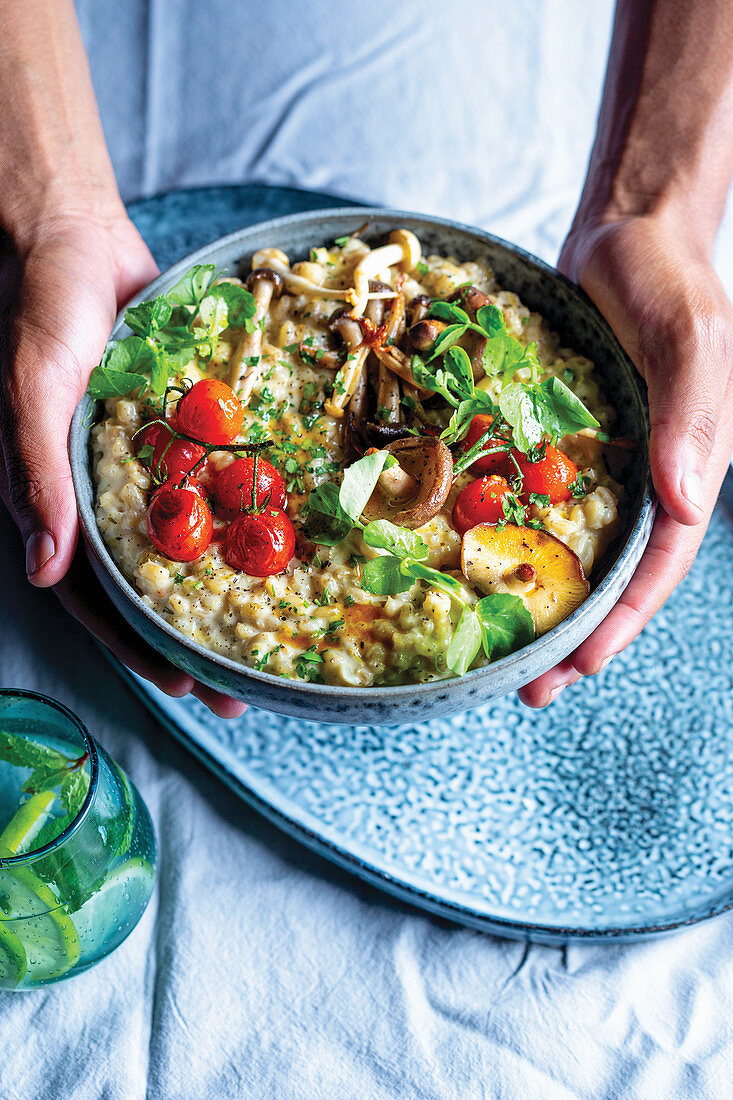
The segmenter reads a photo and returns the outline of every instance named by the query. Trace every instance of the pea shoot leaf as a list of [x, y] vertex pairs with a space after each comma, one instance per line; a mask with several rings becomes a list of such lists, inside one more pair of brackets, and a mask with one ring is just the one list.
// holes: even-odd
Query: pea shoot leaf
[[534, 624], [530, 613], [520, 596], [495, 593], [482, 598], [476, 604], [475, 613], [480, 620], [482, 629], [482, 642], [487, 658], [497, 659], [517, 650], [533, 641], [535, 636]]
[[464, 400], [471, 398], [474, 392], [474, 383], [472, 367], [468, 354], [462, 347], [452, 346], [446, 353], [444, 357], [444, 366], [450, 377], [452, 389], [457, 396]]
[[425, 580], [434, 587], [447, 594], [462, 599], [462, 587], [458, 581], [450, 575], [439, 571], [416, 561], [410, 560], [403, 562], [402, 570], [417, 579]]
[[538, 399], [543, 410], [544, 420], [548, 433], [558, 437], [575, 432], [583, 428], [600, 428], [599, 422], [566, 384], [556, 376], [552, 376], [537, 386]]
[[362, 587], [373, 594], [380, 595], [391, 595], [406, 591], [413, 586], [414, 579], [405, 575], [402, 571], [400, 559], [393, 555], [385, 555], [373, 559], [365, 563], [362, 572]]
[[461, 402], [455, 410], [447, 427], [441, 434], [441, 438], [448, 446], [462, 439], [468, 429], [475, 414], [488, 412], [495, 415], [496, 407], [489, 394], [482, 390], [476, 388], [471, 397]]
[[339, 502], [339, 487], [332, 483], [325, 483], [311, 491], [308, 499], [305, 526], [306, 536], [313, 541], [326, 545], [336, 545], [348, 536], [354, 525], [351, 519]]
[[519, 449], [526, 454], [533, 446], [537, 446], [541, 441], [544, 430], [541, 415], [534, 390], [523, 383], [511, 383], [502, 390], [499, 396], [499, 408], [503, 416], [511, 426], [514, 440]]
[[494, 303], [490, 303], [479, 308], [477, 312], [477, 323], [490, 338], [501, 332], [506, 332], [506, 327], [502, 311]]
[[213, 292], [206, 295], [199, 306], [199, 315], [206, 329], [207, 336], [212, 337], [218, 336], [228, 325], [228, 314], [227, 303], [223, 297]]
[[307, 511], [305, 530], [307, 537], [313, 541], [327, 545], [335, 545], [347, 537], [354, 526], [360, 526], [360, 516], [375, 487], [382, 470], [396, 463], [394, 459], [387, 451], [376, 451], [351, 464], [345, 471], [340, 488], [331, 482], [319, 486], [310, 493], [306, 507]]
[[388, 550], [400, 560], [410, 557], [420, 561], [428, 557], [428, 548], [423, 539], [412, 530], [400, 527], [386, 520], [377, 520], [368, 523], [363, 532], [364, 541], [370, 546]]
[[523, 383], [511, 383], [503, 389], [499, 397], [499, 407], [502, 414], [512, 427], [514, 439], [520, 449], [525, 453], [540, 443], [543, 435], [547, 434], [554, 440], [585, 427], [598, 427], [599, 423], [575, 394], [558, 378], [554, 376], [535, 386], [529, 386]]
[[379, 477], [389, 457], [388, 451], [377, 451], [363, 457], [351, 465], [345, 470], [339, 494], [339, 501], [342, 509], [351, 518], [353, 525], [357, 524], [365, 506], [373, 492]]
[[434, 344], [430, 356], [430, 360], [436, 359], [461, 338], [469, 328], [469, 323], [452, 324], [444, 329]]
[[482, 638], [482, 629], [480, 620], [470, 608], [464, 607], [450, 643], [446, 652], [446, 665], [457, 675], [463, 675], [467, 671], [481, 648]]
[[448, 322], [449, 324], [470, 325], [470, 318], [467, 312], [460, 307], [447, 301], [437, 300], [432, 303], [428, 312], [428, 316], [433, 317]]

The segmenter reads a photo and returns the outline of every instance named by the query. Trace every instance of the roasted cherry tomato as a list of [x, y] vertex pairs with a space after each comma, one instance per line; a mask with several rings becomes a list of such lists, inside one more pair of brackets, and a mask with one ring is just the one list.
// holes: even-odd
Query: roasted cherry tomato
[[190, 390], [181, 397], [175, 410], [174, 423], [180, 431], [197, 439], [210, 444], [228, 444], [235, 439], [242, 427], [244, 413], [243, 406], [231, 388], [224, 382], [217, 379], [203, 379], [193, 385]]
[[283, 572], [293, 556], [295, 548], [295, 537], [293, 525], [285, 513], [279, 510], [268, 508], [261, 512], [240, 514], [228, 527], [223, 546], [224, 557], [229, 565], [250, 575], [262, 577], [269, 576]]
[[153, 447], [153, 454], [145, 463], [151, 471], [157, 481], [180, 481], [196, 467], [205, 456], [205, 448], [190, 441], [176, 438], [168, 428], [161, 423], [152, 423], [144, 428], [136, 438], [135, 447], [138, 455], [145, 444]]
[[480, 478], [466, 486], [457, 497], [453, 512], [453, 525], [462, 536], [471, 528], [481, 523], [495, 523], [505, 518], [502, 503], [507, 494], [511, 494], [511, 488], [505, 479], [497, 475], [491, 475]]
[[[217, 513], [227, 519], [233, 520], [240, 512], [252, 507], [252, 496], [255, 461], [253, 457], [247, 456], [233, 462], [217, 476], [214, 487], [214, 497]], [[279, 510], [284, 509], [287, 499], [284, 481], [279, 472], [267, 461], [259, 457], [256, 462], [257, 478], [255, 507], [259, 508], [266, 505]]]
[[150, 499], [150, 503], [160, 492], [175, 488], [182, 487], [190, 490], [195, 493], [203, 500], [208, 503], [206, 489], [202, 482], [193, 477], [188, 477], [183, 484], [175, 481], [167, 481], [155, 488]]
[[570, 485], [578, 479], [578, 469], [574, 462], [564, 453], [551, 445], [547, 445], [544, 456], [539, 462], [532, 462], [521, 452], [515, 449], [512, 453], [520, 469], [523, 479], [523, 490], [520, 498], [527, 504], [530, 493], [549, 496], [551, 505], [568, 499], [571, 495]]
[[205, 501], [192, 489], [173, 485], [160, 487], [153, 495], [147, 511], [147, 530], [153, 544], [160, 553], [174, 561], [181, 562], [193, 561], [202, 555], [211, 543], [213, 531], [211, 512]]
[[[471, 471], [482, 474], [499, 474], [504, 475], [508, 472], [509, 466], [508, 453], [505, 451], [488, 454], [477, 459], [471, 466]], [[493, 421], [493, 416], [489, 414], [478, 414], [473, 417], [463, 445], [464, 452], [474, 446], [490, 427]], [[502, 444], [510, 442], [499, 435], [486, 442], [485, 449], [490, 449]]]

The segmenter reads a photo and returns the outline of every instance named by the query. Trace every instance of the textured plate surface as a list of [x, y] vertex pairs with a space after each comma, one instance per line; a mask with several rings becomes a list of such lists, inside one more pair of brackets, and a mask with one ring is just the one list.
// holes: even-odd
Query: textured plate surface
[[[511, 696], [457, 717], [393, 727], [325, 725], [251, 709], [239, 721], [221, 722], [194, 699], [172, 700], [137, 680], [136, 688], [176, 734], [242, 796], [296, 838], [355, 873], [424, 908], [494, 932], [552, 942], [576, 938], [632, 939], [710, 917], [733, 905], [733, 533], [730, 506], [721, 501], [692, 572], [634, 644], [597, 677], [571, 687], [546, 711], [532, 712]], [[154, 226], [145, 224], [146, 203], [132, 211], [163, 265], [219, 232], [264, 215], [255, 207], [244, 210], [243, 189], [216, 189], [156, 199]], [[206, 211], [213, 205], [221, 221], [207, 226]]]

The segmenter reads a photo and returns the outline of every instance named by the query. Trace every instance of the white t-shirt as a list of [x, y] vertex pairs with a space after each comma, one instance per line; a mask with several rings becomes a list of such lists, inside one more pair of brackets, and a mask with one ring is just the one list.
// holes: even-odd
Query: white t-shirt
[[76, 0], [106, 134], [123, 196], [128, 199], [170, 188], [212, 183], [257, 181], [316, 189], [356, 199], [448, 216], [484, 226], [552, 260], [572, 216], [581, 186], [594, 131], [612, 19], [612, 0], [515, 0], [510, 4], [484, 0], [470, 4], [447, 0], [374, 0], [359, 4], [286, 0], [175, 0]]

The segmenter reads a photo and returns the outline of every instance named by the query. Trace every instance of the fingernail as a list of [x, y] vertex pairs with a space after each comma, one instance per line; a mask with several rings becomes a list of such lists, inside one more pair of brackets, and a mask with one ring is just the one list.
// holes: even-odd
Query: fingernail
[[568, 685], [560, 685], [553, 689], [549, 694], [548, 703], [554, 701], [557, 697], [564, 689]]
[[683, 495], [690, 504], [702, 511], [703, 509], [703, 500], [702, 481], [700, 475], [694, 472], [688, 472], [683, 475], [681, 482], [681, 490]]
[[605, 658], [600, 667], [600, 671], [606, 668], [608, 664], [612, 661], [615, 654], [613, 654]]
[[56, 550], [54, 538], [49, 531], [33, 532], [28, 538], [25, 544], [26, 560], [26, 571], [29, 578], [39, 571], [54, 555]]

